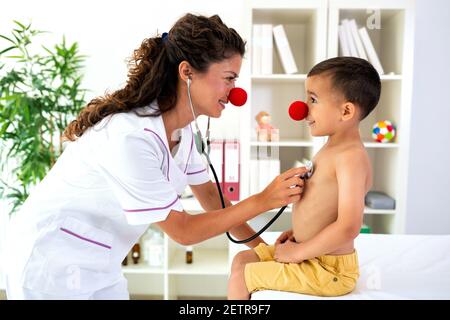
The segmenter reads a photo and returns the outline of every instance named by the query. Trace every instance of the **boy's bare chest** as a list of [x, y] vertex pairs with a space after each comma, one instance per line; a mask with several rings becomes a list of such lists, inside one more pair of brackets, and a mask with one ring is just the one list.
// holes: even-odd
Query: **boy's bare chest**
[[316, 156], [314, 160], [314, 172], [311, 178], [306, 180], [302, 198], [298, 203], [294, 204], [293, 211], [293, 226], [297, 241], [304, 241], [312, 237], [318, 232], [326, 226], [336, 220], [338, 209], [338, 188], [335, 170], [335, 165], [334, 156], [330, 156], [326, 153], [321, 153]]

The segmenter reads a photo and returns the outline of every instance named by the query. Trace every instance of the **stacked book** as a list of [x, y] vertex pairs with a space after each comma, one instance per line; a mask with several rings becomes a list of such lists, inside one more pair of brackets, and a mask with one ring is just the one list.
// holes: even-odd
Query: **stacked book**
[[358, 27], [354, 19], [343, 19], [338, 28], [338, 35], [341, 52], [340, 53], [341, 56], [349, 56], [358, 57], [369, 61], [374, 67], [380, 75], [385, 74], [376, 51], [365, 27], [359, 28]]
[[271, 24], [254, 24], [252, 32], [252, 71], [253, 75], [268, 75], [273, 73], [273, 54], [274, 42], [280, 57], [281, 63], [286, 74], [293, 74], [298, 72], [297, 66], [283, 25], [278, 25], [274, 26]]
[[250, 193], [255, 194], [260, 192], [264, 190], [280, 173], [280, 160], [276, 158], [272, 157], [265, 157], [261, 159], [252, 159], [250, 163]]

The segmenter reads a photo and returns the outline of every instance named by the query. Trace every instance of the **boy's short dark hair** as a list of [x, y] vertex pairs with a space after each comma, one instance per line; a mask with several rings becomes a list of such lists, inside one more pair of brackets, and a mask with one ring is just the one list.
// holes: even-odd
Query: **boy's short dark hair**
[[336, 57], [321, 62], [314, 66], [308, 73], [308, 77], [325, 73], [331, 75], [332, 86], [343, 94], [346, 100], [359, 106], [361, 110], [361, 120], [365, 118], [376, 106], [380, 98], [381, 86], [380, 76], [374, 67], [367, 61], [363, 59], [354, 57]]

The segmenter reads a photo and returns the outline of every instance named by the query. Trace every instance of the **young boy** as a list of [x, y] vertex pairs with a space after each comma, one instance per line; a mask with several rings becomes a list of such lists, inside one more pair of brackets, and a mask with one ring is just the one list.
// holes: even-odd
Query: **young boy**
[[370, 161], [359, 133], [359, 124], [375, 107], [379, 100], [381, 88], [380, 77], [372, 65], [365, 60], [351, 57], [339, 57], [323, 61], [312, 68], [308, 75], [305, 83], [309, 110], [306, 120], [310, 128], [312, 136], [328, 136], [327, 142], [313, 158], [314, 172], [310, 179], [306, 180], [302, 199], [293, 205], [292, 223], [293, 229], [282, 233], [273, 246], [261, 243], [253, 249], [240, 252], [234, 258], [229, 282], [228, 299], [249, 299], [251, 292], [267, 289], [294, 292], [322, 296], [337, 296], [346, 294], [354, 290], [359, 274], [357, 254], [354, 248], [354, 240], [359, 234], [363, 218], [364, 198], [372, 183], [372, 174]]

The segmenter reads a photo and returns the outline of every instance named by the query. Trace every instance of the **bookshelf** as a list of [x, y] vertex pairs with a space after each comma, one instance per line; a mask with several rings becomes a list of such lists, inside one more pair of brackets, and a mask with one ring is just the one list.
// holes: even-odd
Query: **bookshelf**
[[[246, 70], [251, 76], [246, 84], [249, 89], [249, 103], [247, 107], [247, 118], [241, 121], [242, 143], [242, 167], [243, 199], [252, 193], [252, 179], [248, 165], [260, 148], [278, 148], [281, 162], [281, 172], [291, 167], [294, 161], [312, 157], [320, 148], [327, 139], [311, 137], [307, 127], [291, 120], [287, 114], [287, 108], [292, 101], [304, 98], [304, 86], [306, 74], [313, 65], [327, 58], [338, 56], [341, 51], [339, 46], [338, 27], [343, 19], [355, 19], [358, 28], [365, 26], [368, 19], [379, 24], [380, 28], [368, 29], [368, 33], [384, 70], [381, 76], [382, 86], [382, 94], [378, 106], [361, 124], [361, 134], [370, 157], [374, 173], [374, 184], [372, 190], [385, 192], [396, 200], [396, 207], [392, 210], [382, 210], [366, 207], [364, 222], [376, 233], [403, 233], [406, 216], [406, 195], [410, 123], [410, 110], [412, 91], [413, 41], [414, 1], [407, 0], [393, 1], [368, 1], [331, 0], [323, 2], [255, 1], [250, 5], [248, 20], [250, 24], [246, 31], [250, 34], [252, 24], [284, 24], [289, 42], [299, 70], [298, 74], [284, 74], [275, 47], [273, 58], [273, 74], [265, 75], [253, 75], [250, 62]], [[272, 117], [272, 123], [280, 129], [280, 142], [266, 142], [256, 141], [254, 130], [256, 125], [254, 117], [261, 110], [268, 111]], [[393, 142], [384, 144], [372, 141], [371, 133], [373, 124], [381, 120], [391, 120], [395, 125], [398, 134]], [[314, 35], [314, 40], [302, 34], [301, 30], [306, 30]], [[289, 212], [279, 219], [290, 220]], [[275, 226], [268, 229], [274, 231], [281, 231]], [[289, 225], [288, 221], [279, 225]], [[300, 43], [301, 39], [310, 41]], [[297, 33], [288, 31], [297, 29]], [[256, 218], [265, 221], [262, 217]]]
[[[328, 48], [328, 57], [338, 56], [340, 49], [338, 33], [338, 26], [343, 19], [355, 19], [358, 28], [366, 26], [370, 38], [377, 53], [385, 74], [381, 75], [382, 91], [379, 103], [376, 108], [361, 124], [361, 132], [372, 163], [374, 178], [373, 190], [384, 192], [396, 200], [396, 206], [394, 210], [377, 210], [366, 207], [364, 222], [372, 228], [372, 232], [379, 233], [404, 233], [406, 214], [406, 197], [410, 128], [410, 120], [412, 89], [414, 18], [414, 1], [410, 0], [386, 1], [367, 1], [329, 0]], [[371, 129], [374, 123], [381, 120], [390, 120], [395, 124], [397, 135], [394, 141], [386, 144], [373, 142], [371, 138]], [[370, 30], [369, 25], [376, 26]], [[374, 23], [380, 23], [378, 28]]]
[[[150, 266], [143, 261], [142, 256], [138, 264], [134, 264], [129, 255], [128, 265], [122, 267], [123, 272], [128, 281], [128, 285], [131, 296], [142, 297], [154, 299], [167, 299], [200, 298], [204, 297], [213, 298], [225, 298], [228, 278], [229, 264], [228, 240], [225, 235], [222, 235], [193, 246], [193, 263], [187, 264], [185, 260], [186, 254], [185, 247], [177, 243], [164, 234], [164, 251], [163, 264], [159, 267]], [[182, 199], [185, 210], [193, 214], [203, 211], [194, 199]], [[157, 225], [152, 225], [152, 228], [158, 229]], [[143, 248], [141, 239], [141, 250]]]
[[[288, 107], [294, 100], [305, 100], [305, 82], [307, 72], [317, 63], [327, 58], [327, 37], [328, 1], [248, 1], [246, 12], [246, 23], [245, 36], [249, 41], [247, 57], [252, 57], [254, 47], [252, 35], [253, 25], [260, 24], [283, 25], [298, 71], [294, 74], [286, 74], [282, 64], [274, 40], [274, 45], [272, 59], [273, 70], [272, 74], [253, 74], [252, 63], [247, 63], [241, 72], [250, 75], [242, 85], [248, 89], [249, 98], [245, 110], [245, 116], [241, 118], [241, 180], [242, 186], [241, 198], [245, 198], [255, 192], [260, 191], [261, 187], [254, 187], [258, 182], [251, 169], [258, 158], [264, 158], [268, 150], [280, 159], [280, 173], [293, 166], [296, 160], [311, 159], [324, 143], [324, 139], [312, 137], [305, 123], [292, 121], [288, 114]], [[271, 142], [258, 141], [256, 135], [256, 125], [255, 116], [261, 111], [267, 111], [271, 116], [271, 124], [280, 129], [280, 140]], [[268, 231], [283, 231], [291, 226], [291, 207], [290, 205]], [[259, 229], [266, 224], [278, 210], [273, 210], [248, 221], [255, 229]]]
[[[325, 142], [325, 138], [314, 138], [310, 135], [307, 126], [294, 122], [289, 117], [287, 111], [291, 101], [305, 99], [304, 87], [307, 73], [317, 62], [339, 55], [338, 27], [342, 19], [355, 19], [359, 27], [363, 25], [370, 14], [367, 9], [378, 9], [380, 14], [381, 30], [367, 30], [386, 74], [381, 75], [382, 95], [379, 104], [372, 114], [362, 122], [361, 132], [372, 163], [374, 175], [374, 190], [385, 192], [396, 200], [396, 208], [392, 210], [379, 210], [366, 207], [364, 222], [371, 227], [373, 233], [403, 233], [406, 217], [406, 196], [410, 127], [410, 111], [412, 91], [413, 44], [414, 26], [414, 0], [377, 0], [373, 1], [327, 0], [294, 1], [282, 0], [254, 0], [246, 2], [243, 14], [244, 28], [239, 32], [248, 43], [246, 57], [243, 62], [239, 83], [248, 93], [248, 101], [245, 107], [239, 110], [240, 154], [241, 171], [240, 200], [252, 195], [251, 162], [259, 150], [270, 148], [278, 150], [281, 172], [291, 167], [295, 161], [304, 158], [312, 158]], [[142, 265], [125, 267], [124, 272], [129, 281], [130, 294], [150, 294], [156, 298], [171, 299], [191, 297], [225, 298], [228, 275], [236, 247], [223, 235], [194, 246], [194, 263], [188, 266], [184, 261], [184, 248], [164, 235], [165, 259], [162, 268], [152, 268]], [[285, 74], [275, 44], [273, 48], [273, 74], [252, 74], [252, 32], [254, 24], [283, 24], [299, 71], [294, 74]], [[255, 117], [258, 112], [264, 110], [271, 114], [272, 124], [281, 129], [279, 141], [269, 142], [257, 141], [255, 130], [256, 124]], [[393, 143], [381, 144], [371, 140], [371, 126], [378, 120], [392, 120], [396, 126], [397, 136]], [[291, 205], [267, 231], [283, 231], [291, 227]], [[258, 231], [279, 210], [272, 210], [248, 221]], [[203, 211], [196, 199], [182, 199], [184, 209], [192, 214]]]

